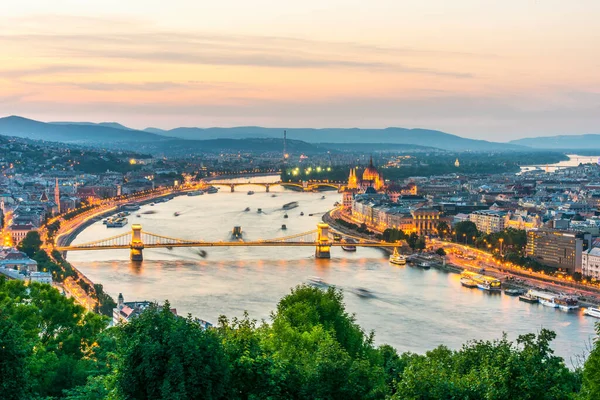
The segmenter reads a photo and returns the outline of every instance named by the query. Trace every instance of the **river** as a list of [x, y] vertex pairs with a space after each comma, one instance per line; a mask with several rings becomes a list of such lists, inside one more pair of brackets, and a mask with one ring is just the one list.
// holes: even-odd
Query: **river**
[[[570, 356], [582, 353], [593, 336], [595, 320], [580, 313], [568, 313], [542, 306], [526, 304], [503, 294], [491, 294], [478, 290], [462, 288], [458, 275], [440, 271], [390, 265], [385, 254], [378, 248], [359, 248], [356, 253], [345, 252], [340, 248], [333, 248], [331, 260], [315, 259], [313, 248], [259, 247], [251, 248], [237, 247], [233, 248], [207, 248], [207, 258], [202, 258], [191, 248], [143, 250], [145, 259], [141, 264], [130, 263], [128, 250], [69, 252], [68, 259], [94, 282], [103, 284], [106, 291], [115, 298], [122, 292], [126, 301], [141, 300], [163, 301], [168, 299], [181, 315], [190, 314], [215, 323], [219, 315], [240, 316], [246, 309], [252, 318], [268, 320], [279, 299], [311, 276], [320, 276], [325, 281], [344, 289], [359, 287], [367, 288], [375, 293], [375, 298], [364, 299], [346, 290], [345, 299], [348, 312], [355, 314], [358, 323], [367, 331], [374, 330], [377, 344], [389, 343], [400, 351], [424, 352], [442, 344], [458, 349], [468, 339], [498, 339], [505, 331], [512, 340], [518, 335], [548, 328], [557, 332], [554, 350], [569, 361]], [[299, 193], [272, 186], [271, 193], [265, 193], [263, 187], [244, 187], [232, 194], [226, 187], [216, 194], [191, 197], [183, 196], [153, 206], [147, 205], [129, 217], [130, 224], [122, 228], [107, 228], [100, 222], [88, 227], [74, 240], [73, 244], [96, 240], [129, 231], [132, 223], [140, 223], [145, 231], [183, 239], [228, 240], [234, 224], [241, 226], [246, 240], [267, 239], [313, 230], [321, 219], [321, 215], [341, 199], [338, 193]], [[282, 204], [296, 200], [300, 207], [287, 211], [289, 218], [285, 219]], [[282, 223], [287, 225], [287, 231], [280, 230]], [[257, 193], [251, 196], [246, 193], [252, 189]], [[256, 212], [260, 206], [262, 214]]]
[[561, 161], [557, 163], [545, 165], [535, 165], [521, 166], [520, 169], [521, 169], [520, 173], [530, 171], [539, 170], [551, 172], [554, 172], [560, 169], [577, 166], [580, 164], [594, 164], [600, 161], [600, 156], [585, 156], [570, 154], [568, 154], [569, 160]]

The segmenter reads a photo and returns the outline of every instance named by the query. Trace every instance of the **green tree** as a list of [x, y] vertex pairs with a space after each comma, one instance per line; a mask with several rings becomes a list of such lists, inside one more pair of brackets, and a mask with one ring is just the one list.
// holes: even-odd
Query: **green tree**
[[42, 245], [42, 241], [38, 232], [36, 231], [29, 231], [25, 237], [18, 245], [18, 249], [28, 255], [28, 257], [33, 258], [39, 252]]
[[27, 344], [23, 339], [23, 333], [20, 327], [0, 308], [0, 390], [2, 394], [2, 398], [8, 400], [18, 400], [28, 398], [28, 393], [29, 385], [26, 365], [30, 350]]
[[460, 221], [455, 226], [455, 234], [458, 242], [465, 242], [469, 240], [474, 236], [476, 237], [479, 236], [479, 233], [476, 226], [473, 222], [469, 221]]
[[276, 363], [282, 365], [282, 374], [285, 378], [283, 398], [361, 399], [382, 398], [385, 392], [385, 382], [380, 356], [372, 344], [374, 337], [365, 335], [355, 321], [345, 310], [341, 291], [330, 288], [326, 291], [306, 286], [299, 286], [292, 290], [292, 293], [281, 300], [273, 317], [272, 332], [268, 337], [267, 346], [273, 353]]
[[447, 223], [445, 221], [441, 221], [437, 224], [436, 228], [438, 235], [443, 239], [450, 235], [451, 230]]
[[[591, 400], [600, 399], [600, 345], [598, 341], [595, 341], [592, 349], [584, 365], [583, 376], [583, 380], [581, 400]], [[596, 334], [600, 335], [600, 324], [596, 324]]]
[[442, 257], [446, 255], [446, 253], [444, 249], [444, 248], [439, 247], [436, 251], [436, 255], [437, 254]]
[[423, 356], [416, 356], [404, 370], [399, 379], [398, 386], [394, 399], [476, 399], [497, 400], [512, 399], [519, 400], [532, 399], [549, 400], [572, 399], [577, 392], [580, 384], [578, 373], [570, 371], [564, 364], [562, 358], [554, 356], [549, 344], [555, 337], [554, 332], [542, 329], [539, 335], [530, 334], [519, 336], [516, 345], [504, 337], [500, 340], [492, 341], [475, 341], [467, 343], [460, 351], [452, 351], [442, 345]]
[[170, 305], [167, 301], [162, 307], [153, 305], [120, 328], [117, 354], [120, 361], [116, 373], [117, 388], [127, 399], [216, 399], [224, 397], [227, 390], [228, 366], [223, 348], [217, 334], [212, 330], [202, 330], [200, 326], [190, 318], [179, 318], [170, 311]]
[[416, 232], [412, 232], [407, 238], [406, 240], [410, 248], [414, 251], [417, 246], [417, 243], [419, 239], [419, 237]]

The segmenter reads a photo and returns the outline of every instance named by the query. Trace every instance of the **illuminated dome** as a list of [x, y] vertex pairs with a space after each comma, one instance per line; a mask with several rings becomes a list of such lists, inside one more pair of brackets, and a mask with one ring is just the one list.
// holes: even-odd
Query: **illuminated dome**
[[367, 183], [375, 189], [380, 190], [383, 186], [384, 181], [382, 176], [376, 168], [374, 167], [372, 157], [371, 157], [369, 165], [364, 171], [362, 177], [362, 182]]

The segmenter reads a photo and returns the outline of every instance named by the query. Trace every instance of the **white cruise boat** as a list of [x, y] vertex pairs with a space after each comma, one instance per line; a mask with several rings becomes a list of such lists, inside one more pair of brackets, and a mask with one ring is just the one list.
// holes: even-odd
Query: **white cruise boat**
[[557, 296], [551, 293], [532, 290], [531, 289], [528, 293], [529, 295], [538, 299], [539, 303], [545, 306], [554, 308], [558, 308], [559, 306], [555, 301], [555, 297]]
[[595, 318], [599, 318], [600, 320], [600, 309], [598, 308], [589, 307], [584, 310], [584, 315], [587, 315]]
[[394, 250], [393, 254], [391, 254], [389, 258], [389, 262], [396, 265], [405, 265], [407, 261], [405, 256], [398, 253], [397, 248], [394, 248]]

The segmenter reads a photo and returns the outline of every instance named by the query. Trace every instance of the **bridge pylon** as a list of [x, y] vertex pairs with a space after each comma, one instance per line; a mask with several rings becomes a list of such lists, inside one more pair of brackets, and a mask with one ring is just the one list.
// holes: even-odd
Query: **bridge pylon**
[[132, 236], [130, 244], [130, 261], [143, 261], [143, 254], [144, 244], [142, 240], [141, 233], [142, 228], [140, 224], [132, 224]]
[[329, 229], [329, 225], [325, 223], [319, 223], [317, 226], [317, 244], [315, 252], [315, 258], [328, 259], [330, 258], [330, 248]]

